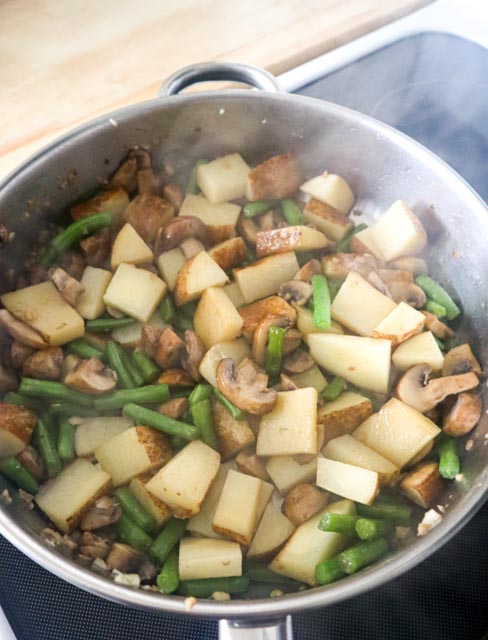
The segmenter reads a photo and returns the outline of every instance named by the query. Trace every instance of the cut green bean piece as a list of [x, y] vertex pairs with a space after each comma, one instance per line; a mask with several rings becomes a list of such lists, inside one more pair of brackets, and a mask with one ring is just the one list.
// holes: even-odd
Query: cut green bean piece
[[12, 481], [19, 488], [31, 494], [35, 494], [38, 490], [38, 484], [34, 477], [30, 473], [14, 456], [11, 456], [0, 460], [0, 471]]
[[458, 346], [458, 341], [457, 337], [453, 336], [448, 338], [447, 338], [445, 342], [445, 346], [446, 352], [448, 352], [457, 346]]
[[375, 540], [363, 542], [349, 548], [339, 554], [340, 561], [344, 572], [350, 575], [356, 572], [360, 569], [372, 563], [384, 555], [388, 550], [388, 542], [383, 538], [379, 538]]
[[325, 402], [331, 402], [337, 399], [341, 394], [345, 388], [345, 381], [341, 378], [336, 376], [332, 380], [325, 388], [322, 392], [322, 397]]
[[411, 506], [400, 504], [394, 504], [381, 501], [377, 498], [373, 504], [369, 506], [360, 504], [356, 504], [357, 513], [364, 518], [374, 518], [390, 520], [394, 525], [409, 526], [412, 510]]
[[183, 448], [187, 443], [187, 441], [179, 436], [171, 436], [170, 439], [171, 445], [173, 449], [177, 451]]
[[164, 563], [162, 567], [161, 571], [156, 580], [157, 585], [160, 591], [165, 594], [170, 594], [177, 590], [180, 582], [179, 575], [179, 557], [178, 550], [174, 548]]
[[195, 402], [190, 405], [191, 413], [194, 425], [200, 429], [200, 437], [203, 442], [217, 451], [219, 450], [219, 443], [215, 432], [210, 401], [209, 399], [204, 399], [198, 402]]
[[341, 281], [337, 280], [328, 280], [328, 284], [330, 296], [332, 302], [334, 300], [337, 294], [343, 283]]
[[183, 313], [177, 312], [173, 319], [173, 323], [174, 327], [178, 329], [182, 332], [189, 330], [193, 330], [194, 327], [192, 319], [187, 316]]
[[356, 531], [356, 523], [358, 519], [358, 516], [346, 514], [337, 514], [326, 512], [319, 521], [318, 526], [321, 531], [342, 533], [350, 535], [355, 535]]
[[459, 308], [448, 293], [442, 286], [425, 274], [420, 274], [415, 279], [416, 284], [421, 287], [421, 288], [429, 299], [445, 308], [447, 320], [452, 320], [458, 316], [461, 312]]
[[359, 518], [356, 523], [356, 532], [359, 538], [363, 540], [374, 540], [384, 536], [388, 535], [394, 531], [394, 525], [391, 521], [369, 518]]
[[171, 398], [176, 398], [187, 397], [187, 398], [191, 395], [192, 391], [192, 389], [188, 387], [181, 387], [179, 388], [172, 388], [171, 391]]
[[432, 300], [428, 299], [424, 305], [425, 310], [433, 314], [438, 318], [441, 319], [447, 316], [447, 312], [445, 307]]
[[46, 415], [41, 418], [38, 421], [34, 431], [34, 438], [37, 444], [37, 448], [43, 461], [45, 469], [49, 477], [51, 478], [57, 475], [62, 470], [62, 466], [57, 449], [55, 435], [52, 429], [49, 419]]
[[146, 384], [153, 382], [159, 377], [160, 370], [152, 360], [142, 352], [138, 351], [134, 351], [131, 355], [133, 361], [143, 379]]
[[92, 357], [96, 357], [100, 360], [104, 360], [105, 356], [105, 352], [97, 348], [80, 338], [72, 341], [66, 345], [67, 350], [71, 353], [73, 353], [84, 359], [88, 359]]
[[71, 389], [63, 384], [58, 382], [28, 378], [22, 378], [19, 387], [19, 392], [28, 396], [38, 397], [60, 401], [64, 401], [90, 408], [93, 404], [93, 399], [88, 395]]
[[384, 401], [373, 393], [362, 388], [360, 388], [350, 385], [349, 387], [351, 391], [354, 391], [366, 398], [370, 400], [371, 404], [372, 404], [373, 412], [378, 412], [384, 404]]
[[74, 440], [75, 438], [75, 427], [66, 419], [62, 419], [60, 422], [58, 434], [57, 447], [58, 456], [63, 463], [71, 462], [76, 456]]
[[446, 346], [444, 342], [435, 336], [434, 337], [434, 338], [441, 351], [446, 352]]
[[121, 357], [124, 364], [126, 370], [129, 374], [132, 381], [134, 387], [140, 387], [144, 385], [144, 379], [139, 370], [132, 357], [129, 353], [122, 349], [121, 353]]
[[152, 544], [152, 540], [150, 536], [125, 513], [124, 512], [116, 523], [115, 528], [122, 542], [132, 547], [137, 550], [144, 552], [148, 552]]
[[167, 293], [159, 305], [159, 309], [161, 317], [164, 323], [170, 324], [173, 320], [176, 312], [175, 306], [171, 296]]
[[41, 412], [45, 410], [45, 404], [39, 399], [31, 398], [12, 391], [6, 393], [3, 400], [5, 403], [24, 407], [36, 413]]
[[265, 363], [265, 371], [272, 377], [278, 376], [280, 372], [283, 354], [283, 348], [285, 332], [285, 328], [272, 326], [269, 329], [269, 335]]
[[327, 585], [347, 575], [343, 568], [340, 557], [339, 556], [335, 556], [316, 565], [315, 574], [317, 581], [320, 585]]
[[202, 159], [197, 160], [192, 170], [184, 191], [188, 194], [196, 194], [200, 191], [197, 182], [197, 175], [198, 167], [203, 164], [207, 164], [208, 160], [202, 158]]
[[313, 290], [313, 304], [314, 302], [313, 318], [314, 324], [318, 329], [323, 330], [329, 329], [331, 325], [331, 302], [327, 279], [324, 275], [315, 275], [311, 277], [311, 282]]
[[187, 524], [187, 520], [172, 518], [155, 539], [151, 546], [150, 551], [152, 555], [162, 562], [165, 562], [174, 548], [186, 531]]
[[367, 226], [364, 222], [355, 227], [350, 231], [340, 240], [336, 244], [335, 251], [339, 253], [350, 252], [350, 247], [351, 241], [354, 236], [361, 231], [367, 228]]
[[177, 592], [184, 596], [192, 596], [198, 598], [210, 598], [214, 592], [223, 592], [231, 594], [239, 594], [244, 593], [248, 590], [250, 581], [248, 577], [243, 575], [235, 577], [199, 579], [186, 581], [181, 581]]
[[224, 405], [231, 414], [234, 419], [238, 421], [241, 421], [245, 419], [245, 415], [243, 411], [237, 407], [230, 401], [224, 396], [218, 388], [214, 387], [213, 391], [218, 400]]
[[205, 384], [198, 384], [191, 392], [188, 398], [190, 404], [196, 403], [202, 400], [209, 399], [212, 394], [212, 389], [211, 385]]
[[275, 585], [283, 585], [297, 588], [300, 583], [290, 578], [275, 573], [267, 568], [264, 564], [250, 560], [246, 560], [244, 567], [244, 573], [248, 576], [250, 580], [254, 582], [267, 583]]
[[246, 218], [252, 218], [260, 215], [265, 213], [273, 208], [276, 204], [276, 200], [262, 200], [258, 201], [252, 202], [246, 204], [243, 208], [243, 213]]
[[52, 241], [40, 257], [39, 262], [43, 268], [47, 268], [51, 266], [59, 256], [82, 238], [87, 235], [110, 225], [113, 216], [107, 212], [101, 212], [83, 218], [71, 224], [58, 234]]
[[438, 439], [437, 450], [439, 457], [439, 474], [444, 478], [450, 480], [454, 479], [461, 471], [460, 461], [457, 450], [457, 446], [455, 438], [442, 434]]
[[95, 408], [102, 411], [120, 409], [129, 403], [148, 404], [162, 403], [167, 401], [170, 397], [168, 384], [157, 384], [155, 385], [149, 385], [134, 389], [119, 390], [107, 395], [95, 398], [94, 403]]
[[178, 312], [182, 314], [186, 317], [192, 320], [195, 314], [197, 306], [198, 306], [198, 301], [191, 301], [183, 305], [178, 308]]
[[303, 225], [305, 221], [303, 214], [301, 210], [297, 204], [290, 199], [286, 198], [281, 201], [281, 205], [284, 217], [287, 222], [291, 225]]
[[154, 428], [170, 435], [178, 435], [190, 441], [197, 439], [200, 435], [200, 429], [196, 426], [184, 423], [167, 416], [132, 403], [129, 403], [123, 406], [123, 416], [132, 418], [136, 424], [145, 425]]
[[120, 487], [115, 493], [116, 498], [126, 515], [147, 533], [150, 533], [157, 528], [157, 523], [153, 516], [140, 504], [130, 490], [126, 487]]
[[127, 368], [122, 347], [118, 344], [112, 341], [109, 341], [106, 346], [106, 354], [110, 368], [117, 372], [119, 386], [125, 389], [131, 389], [137, 386], [134, 382]]
[[135, 323], [135, 319], [128, 317], [124, 317], [122, 318], [100, 318], [92, 320], [87, 321], [86, 326], [87, 330], [95, 333], [104, 332], [108, 332], [120, 328], [126, 327], [131, 325]]
[[48, 414], [54, 416], [58, 416], [62, 418], [79, 417], [93, 417], [99, 415], [99, 413], [94, 407], [84, 407], [71, 403], [58, 402], [49, 404]]

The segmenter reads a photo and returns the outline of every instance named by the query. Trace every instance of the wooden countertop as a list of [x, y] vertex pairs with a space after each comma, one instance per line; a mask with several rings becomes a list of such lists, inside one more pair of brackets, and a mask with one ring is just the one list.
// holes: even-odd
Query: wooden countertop
[[238, 61], [260, 65], [278, 74], [392, 21], [426, 4], [431, 0], [203, 0], [102, 0], [31, 0], [27, 2], [4, 0], [0, 5], [0, 87], [0, 179], [37, 150], [69, 129], [105, 112], [155, 96], [159, 86], [166, 77], [182, 66], [211, 59]]

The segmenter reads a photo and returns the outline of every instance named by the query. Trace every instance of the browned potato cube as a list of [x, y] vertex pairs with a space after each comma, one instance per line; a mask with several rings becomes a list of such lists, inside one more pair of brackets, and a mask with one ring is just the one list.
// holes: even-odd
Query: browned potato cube
[[211, 398], [213, 420], [216, 434], [218, 438], [223, 462], [236, 455], [244, 448], [254, 444], [255, 440], [255, 435], [246, 420], [240, 421], [235, 420], [227, 409], [218, 399], [213, 396]]
[[281, 199], [291, 195], [296, 191], [300, 185], [301, 180], [298, 165], [294, 157], [290, 154], [284, 154], [275, 156], [265, 161], [249, 172], [246, 193], [246, 197], [252, 201], [264, 199]]
[[400, 489], [411, 501], [426, 509], [436, 505], [440, 497], [445, 486], [444, 482], [438, 471], [438, 464], [435, 462], [427, 462], [421, 464], [405, 476], [399, 484]]
[[0, 402], [0, 459], [11, 456], [14, 456], [21, 452], [29, 442], [36, 423], [36, 415], [31, 411], [23, 407]]

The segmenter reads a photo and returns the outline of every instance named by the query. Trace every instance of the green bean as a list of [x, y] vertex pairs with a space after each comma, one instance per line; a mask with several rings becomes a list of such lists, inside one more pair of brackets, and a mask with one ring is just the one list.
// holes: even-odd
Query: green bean
[[192, 320], [195, 314], [197, 306], [198, 306], [198, 301], [191, 301], [179, 307], [178, 312], [182, 314], [187, 318], [191, 319]]
[[57, 444], [57, 450], [60, 460], [64, 463], [71, 462], [76, 457], [74, 440], [75, 432], [75, 427], [67, 419], [63, 419], [60, 421]]
[[8, 457], [0, 460], [0, 471], [17, 485], [21, 489], [31, 494], [35, 494], [38, 490], [38, 483], [28, 470], [13, 456]]
[[425, 310], [433, 314], [439, 319], [446, 318], [447, 312], [445, 307], [432, 300], [428, 299], [424, 306]]
[[126, 487], [121, 487], [115, 492], [115, 496], [125, 514], [137, 525], [143, 529], [146, 533], [150, 533], [157, 528], [157, 523], [153, 516], [140, 504], [130, 490]]
[[373, 393], [370, 392], [362, 388], [360, 388], [350, 385], [350, 390], [356, 392], [366, 398], [371, 401], [373, 412], [378, 412], [384, 404], [384, 400], [381, 399]]
[[265, 213], [273, 208], [276, 204], [276, 200], [262, 200], [258, 201], [252, 202], [246, 204], [243, 208], [243, 213], [246, 218], [252, 218], [260, 215]]
[[331, 325], [331, 305], [330, 294], [326, 277], [323, 275], [315, 275], [311, 277], [311, 282], [313, 290], [313, 296], [314, 310], [313, 319], [315, 327], [321, 330], [329, 329]]
[[205, 399], [198, 402], [194, 402], [190, 405], [191, 413], [194, 425], [200, 429], [200, 437], [203, 442], [217, 451], [219, 450], [219, 443], [215, 432], [210, 401], [209, 399]]
[[455, 478], [460, 473], [461, 469], [460, 460], [457, 451], [457, 447], [455, 438], [442, 434], [438, 439], [437, 450], [439, 457], [439, 473], [443, 478], [451, 480]]
[[40, 400], [22, 395], [13, 391], [5, 393], [4, 400], [5, 403], [24, 407], [36, 413], [42, 412], [45, 408], [45, 404]]
[[155, 381], [159, 377], [160, 371], [154, 362], [147, 356], [142, 352], [138, 351], [134, 351], [131, 355], [133, 361], [143, 379], [144, 383], [150, 383]]
[[214, 387], [213, 391], [218, 400], [223, 404], [235, 420], [240, 421], [244, 420], [245, 416], [244, 412], [225, 397], [218, 388]]
[[88, 395], [71, 389], [63, 384], [58, 382], [28, 378], [23, 377], [19, 386], [19, 392], [30, 397], [40, 397], [44, 399], [49, 399], [68, 402], [87, 407], [91, 407], [93, 403], [93, 399]]
[[178, 435], [190, 441], [197, 439], [200, 435], [200, 429], [193, 425], [187, 424], [174, 419], [167, 416], [132, 403], [129, 403], [123, 406], [123, 415], [132, 418], [138, 424], [145, 425], [164, 432], [170, 435]]
[[183, 438], [179, 436], [171, 436], [170, 439], [171, 445], [173, 449], [178, 451], [184, 447], [187, 443], [187, 441]]
[[347, 514], [337, 514], [326, 512], [321, 518], [318, 524], [318, 528], [323, 531], [342, 533], [350, 535], [355, 535], [356, 531], [356, 523], [358, 519], [358, 516]]
[[316, 258], [315, 253], [312, 251], [305, 251], [301, 252], [297, 252], [296, 255], [297, 260], [300, 266], [301, 267], [311, 260]]
[[210, 598], [214, 592], [223, 592], [231, 594], [238, 594], [245, 593], [249, 587], [249, 578], [243, 575], [235, 577], [198, 579], [186, 581], [181, 581], [177, 592], [184, 596], [193, 596], [197, 598]]
[[183, 332], [187, 330], [193, 330], [194, 326], [191, 318], [182, 313], [177, 312], [173, 320], [173, 326]]
[[329, 291], [332, 302], [334, 300], [337, 294], [343, 283], [341, 281], [329, 279], [328, 282]]
[[175, 306], [171, 296], [168, 294], [166, 294], [159, 304], [159, 311], [162, 319], [164, 323], [170, 324], [173, 320], [176, 312]]
[[341, 377], [335, 376], [329, 384], [325, 388], [321, 393], [322, 397], [325, 402], [331, 402], [337, 399], [341, 394], [345, 388], [345, 382]]
[[250, 560], [246, 560], [244, 567], [244, 572], [252, 582], [268, 583], [278, 585], [283, 585], [293, 587], [298, 587], [299, 583], [293, 579], [274, 573], [261, 563]]
[[162, 562], [165, 562], [169, 555], [186, 531], [187, 524], [187, 520], [172, 518], [156, 538], [150, 547], [150, 551], [152, 555]]
[[282, 211], [285, 219], [290, 225], [302, 225], [305, 223], [303, 214], [298, 205], [289, 198], [284, 198], [281, 202]]
[[327, 585], [346, 575], [339, 556], [335, 556], [316, 565], [315, 572], [315, 576], [319, 585]]
[[271, 326], [269, 329], [269, 338], [267, 348], [265, 363], [265, 369], [268, 374], [273, 377], [279, 375], [283, 354], [283, 348], [285, 332], [285, 329], [280, 327]]
[[178, 551], [175, 547], [163, 564], [161, 571], [156, 580], [157, 585], [160, 591], [165, 594], [170, 594], [177, 590], [180, 582], [179, 575], [179, 556]]
[[80, 338], [72, 341], [66, 345], [67, 350], [71, 353], [73, 353], [84, 359], [88, 359], [92, 357], [95, 357], [103, 361], [105, 358], [105, 353], [101, 350], [88, 343], [84, 340]]
[[157, 384], [155, 385], [149, 385], [134, 389], [119, 390], [107, 395], [95, 398], [94, 403], [95, 408], [102, 411], [120, 409], [129, 403], [149, 404], [166, 402], [170, 397], [168, 384]]
[[448, 337], [445, 342], [445, 348], [446, 352], [448, 352], [457, 346], [458, 346], [458, 339], [454, 336], [450, 337]]
[[81, 219], [71, 224], [58, 234], [52, 241], [40, 257], [39, 262], [43, 268], [49, 268], [58, 257], [83, 237], [111, 224], [112, 216], [109, 212], [100, 212]]
[[350, 575], [356, 572], [360, 569], [370, 564], [385, 554], [388, 550], [388, 542], [383, 538], [379, 538], [375, 540], [363, 542], [353, 546], [339, 554], [340, 561], [344, 572]]
[[340, 240], [336, 244], [335, 251], [338, 253], [350, 252], [350, 247], [351, 241], [354, 236], [361, 231], [367, 228], [367, 226], [365, 223], [361, 223], [352, 229]]
[[122, 347], [118, 344], [112, 341], [109, 341], [106, 346], [106, 354], [110, 368], [116, 371], [118, 378], [119, 385], [125, 389], [131, 389], [136, 387], [136, 386], [126, 366]]
[[371, 518], [359, 518], [356, 523], [356, 532], [358, 537], [363, 540], [373, 540], [388, 535], [394, 531], [394, 525], [391, 521]]
[[49, 405], [48, 414], [54, 416], [58, 416], [63, 418], [68, 417], [94, 417], [100, 414], [98, 411], [92, 407], [84, 407], [70, 403], [60, 403], [56, 402]]
[[150, 536], [125, 513], [124, 512], [116, 523], [115, 528], [122, 542], [132, 547], [137, 550], [144, 552], [148, 552], [152, 544], [152, 540]]
[[390, 520], [394, 525], [409, 526], [411, 517], [412, 509], [409, 505], [399, 503], [395, 504], [390, 502], [383, 501], [379, 496], [373, 504], [368, 506], [360, 504], [356, 504], [357, 513], [361, 516], [367, 518], [374, 518]]
[[34, 431], [34, 437], [37, 444], [37, 448], [43, 461], [45, 469], [49, 477], [51, 478], [57, 475], [62, 469], [62, 465], [57, 451], [55, 435], [49, 423], [49, 418], [45, 415], [39, 419]]
[[437, 337], [435, 335], [434, 338], [441, 351], [446, 352], [446, 346], [444, 342]]
[[90, 320], [86, 322], [86, 330], [96, 333], [104, 332], [108, 332], [116, 329], [124, 327], [129, 326], [135, 323], [135, 319], [128, 317], [121, 318], [101, 318]]
[[429, 299], [445, 308], [446, 312], [446, 317], [448, 320], [452, 320], [458, 316], [462, 312], [451, 297], [442, 286], [425, 274], [420, 274], [415, 279], [416, 284], [421, 287], [421, 288]]
[[186, 387], [182, 387], [180, 388], [172, 388], [171, 391], [171, 398], [176, 398], [187, 397], [187, 398], [191, 395], [192, 391], [192, 388]]
[[212, 394], [212, 387], [207, 384], [197, 384], [191, 392], [188, 398], [190, 404], [196, 403], [202, 400], [209, 399]]
[[140, 387], [144, 385], [144, 379], [142, 375], [130, 354], [121, 347], [121, 357], [126, 371], [128, 372], [132, 382], [135, 387]]

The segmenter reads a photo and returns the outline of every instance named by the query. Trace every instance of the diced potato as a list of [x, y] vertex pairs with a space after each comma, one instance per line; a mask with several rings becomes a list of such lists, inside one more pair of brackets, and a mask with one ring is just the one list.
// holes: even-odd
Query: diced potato
[[317, 564], [336, 555], [350, 543], [350, 538], [344, 534], [321, 531], [318, 527], [319, 521], [326, 512], [341, 514], [354, 515], [355, 511], [354, 503], [349, 500], [341, 500], [330, 505], [298, 527], [269, 566], [272, 571], [312, 586], [316, 586], [315, 569]]
[[245, 357], [250, 357], [251, 353], [249, 345], [242, 337], [236, 340], [228, 341], [213, 345], [205, 354], [200, 364], [199, 371], [203, 378], [210, 384], [215, 387], [217, 386], [216, 373], [218, 365], [223, 358], [232, 358], [237, 366]]
[[283, 495], [298, 484], [314, 481], [316, 476], [317, 462], [317, 457], [305, 464], [300, 464], [294, 460], [291, 456], [272, 456], [266, 463], [266, 470], [279, 492]]
[[445, 483], [439, 473], [439, 466], [437, 462], [425, 462], [418, 466], [405, 476], [399, 485], [400, 491], [416, 504], [425, 509], [429, 509], [437, 504], [445, 487]]
[[153, 257], [153, 253], [150, 248], [137, 232], [131, 224], [126, 223], [122, 228], [114, 239], [111, 256], [111, 269], [114, 270], [122, 263], [139, 264], [152, 263]]
[[311, 354], [318, 364], [334, 374], [341, 377], [358, 386], [384, 395], [388, 391], [390, 368], [391, 341], [386, 340], [363, 337], [322, 333], [308, 335], [308, 342]]
[[15, 456], [22, 451], [29, 442], [37, 421], [36, 415], [31, 411], [23, 407], [0, 402], [0, 459], [11, 456]]
[[224, 461], [235, 456], [243, 449], [253, 444], [256, 440], [254, 433], [246, 420], [235, 420], [227, 409], [216, 397], [212, 396], [211, 400], [213, 420], [216, 434], [219, 441], [219, 449]]
[[247, 249], [245, 243], [241, 236], [237, 236], [239, 237], [231, 238], [210, 248], [208, 252], [214, 261], [225, 271], [235, 267], [242, 263], [246, 259]]
[[14, 316], [34, 329], [52, 346], [62, 345], [70, 341], [83, 336], [85, 328], [83, 318], [65, 300], [51, 281], [48, 281], [4, 294], [0, 299], [6, 309]]
[[423, 250], [427, 242], [427, 234], [421, 222], [409, 207], [406, 202], [399, 200], [394, 202], [391, 206], [375, 224], [373, 234], [375, 246], [379, 249], [383, 260], [388, 261], [403, 257], [416, 255]]
[[178, 274], [186, 263], [186, 259], [181, 249], [177, 247], [171, 250], [165, 252], [160, 255], [157, 263], [159, 272], [162, 278], [167, 284], [170, 291], [173, 291], [175, 287]]
[[265, 509], [258, 527], [254, 535], [247, 554], [247, 558], [263, 562], [268, 561], [275, 555], [295, 530], [295, 525], [281, 512], [279, 497], [276, 495], [271, 497]]
[[344, 392], [335, 400], [324, 404], [318, 411], [317, 422], [323, 426], [324, 430], [324, 442], [326, 443], [333, 439], [343, 435], [351, 433], [372, 414], [372, 404], [369, 399], [356, 393], [350, 392]]
[[319, 329], [315, 326], [313, 318], [313, 313], [311, 310], [304, 307], [299, 307], [297, 310], [297, 329], [303, 334], [305, 343], [307, 341], [309, 333], [330, 333], [343, 334], [344, 332], [340, 324], [332, 320], [331, 325], [328, 329]]
[[292, 306], [278, 295], [273, 295], [249, 304], [240, 309], [239, 312], [243, 319], [243, 323], [242, 332], [244, 337], [250, 342], [252, 342], [255, 330], [262, 321], [269, 316], [283, 316], [290, 319], [291, 323], [294, 323], [297, 317], [297, 312]]
[[367, 253], [371, 254], [380, 260], [383, 260], [382, 253], [375, 243], [374, 232], [374, 227], [367, 227], [353, 236], [350, 245], [351, 251], [361, 254]]
[[245, 545], [250, 544], [255, 528], [257, 516], [257, 510], [263, 481], [257, 478], [229, 469], [213, 519], [212, 525], [215, 532], [225, 537]]
[[246, 303], [237, 282], [233, 282], [224, 286], [223, 290], [226, 294], [235, 307], [240, 307]]
[[203, 193], [210, 203], [217, 204], [244, 197], [246, 190], [247, 179], [250, 168], [238, 153], [233, 153], [216, 159], [208, 163], [199, 165], [197, 171], [197, 183]]
[[439, 371], [443, 368], [444, 356], [431, 331], [426, 331], [412, 337], [397, 347], [392, 356], [393, 363], [398, 370], [404, 371], [418, 364], [425, 363], [431, 366], [433, 371]]
[[384, 318], [372, 332], [372, 337], [389, 339], [392, 343], [392, 348], [421, 332], [424, 326], [425, 318], [422, 313], [404, 302], [400, 302], [396, 308], [386, 317]]
[[354, 465], [344, 463], [333, 460], [323, 458], [318, 460], [316, 485], [320, 487], [345, 498], [353, 500], [362, 504], [371, 505], [379, 490], [379, 473]]
[[313, 178], [304, 183], [300, 188], [300, 190], [316, 199], [329, 205], [344, 215], [348, 214], [354, 203], [355, 197], [350, 187], [344, 178], [335, 174], [331, 174], [326, 171], [321, 175]]
[[440, 433], [440, 429], [428, 418], [415, 409], [395, 398], [391, 398], [382, 408], [379, 414], [374, 414], [353, 432], [353, 436], [389, 460], [401, 469], [417, 456], [420, 451]]
[[188, 520], [187, 531], [208, 538], [220, 538], [222, 537], [213, 530], [212, 523], [227, 475], [228, 471], [235, 468], [235, 461], [229, 461], [220, 465], [216, 476], [202, 504], [199, 512], [194, 515]]
[[147, 270], [138, 268], [133, 265], [122, 263], [117, 269], [103, 298], [106, 305], [109, 305], [142, 322], [147, 322], [155, 311], [157, 306], [167, 291], [167, 285], [158, 276]]
[[227, 202], [216, 204], [212, 204], [202, 195], [187, 194], [179, 211], [179, 215], [184, 216], [193, 216], [199, 218], [203, 223], [207, 225], [211, 241], [214, 245], [234, 236], [236, 224], [242, 207], [235, 204]]
[[254, 302], [256, 300], [275, 294], [281, 284], [292, 279], [299, 270], [299, 265], [296, 256], [294, 252], [289, 252], [266, 257], [248, 266], [234, 270], [234, 277], [239, 286], [246, 303]]
[[100, 193], [92, 198], [72, 207], [70, 212], [73, 219], [78, 220], [93, 214], [103, 212], [110, 212], [112, 219], [112, 226], [118, 226], [123, 214], [129, 203], [129, 199], [126, 191], [120, 187], [114, 187]]
[[198, 304], [194, 317], [194, 327], [196, 332], [202, 340], [207, 349], [218, 343], [233, 340], [240, 334], [243, 323], [243, 320], [239, 313], [222, 288], [208, 287], [204, 292]]
[[270, 499], [273, 494], [275, 488], [273, 484], [261, 480], [261, 490], [259, 496], [256, 514], [256, 517], [254, 530], [255, 532], [260, 522], [266, 507]]
[[202, 251], [186, 262], [177, 277], [174, 292], [175, 303], [179, 306], [196, 299], [200, 297], [205, 290], [209, 287], [221, 287], [228, 282], [229, 278], [226, 274], [210, 256], [207, 252]]
[[303, 210], [303, 214], [306, 221], [314, 226], [325, 234], [329, 238], [333, 240], [341, 240], [354, 226], [353, 222], [346, 216], [333, 207], [316, 199], [311, 199], [306, 205]]
[[159, 310], [156, 310], [155, 312], [147, 322], [143, 323], [136, 321], [131, 325], [113, 330], [111, 334], [114, 340], [124, 346], [132, 348], [136, 348], [140, 343], [142, 328], [146, 325], [154, 326], [163, 328], [167, 325], [163, 322]]
[[372, 470], [378, 473], [381, 483], [389, 483], [399, 475], [399, 469], [394, 464], [352, 436], [345, 434], [330, 441], [322, 450], [323, 455], [328, 459]]
[[272, 411], [262, 416], [260, 424], [256, 450], [258, 455], [269, 456], [281, 456], [290, 454], [317, 453], [317, 390], [312, 387], [292, 391], [279, 392], [277, 402]]
[[281, 199], [293, 195], [299, 187], [300, 181], [300, 174], [298, 164], [295, 158], [292, 154], [281, 154], [269, 158], [257, 166], [249, 173], [246, 191], [246, 196], [248, 200], [253, 201], [268, 199]]
[[85, 420], [76, 426], [75, 435], [75, 448], [77, 456], [84, 457], [92, 455], [96, 449], [112, 438], [133, 426], [133, 420], [123, 417], [97, 417]]
[[77, 312], [84, 318], [88, 320], [97, 318], [103, 314], [105, 310], [105, 304], [103, 298], [112, 278], [112, 273], [104, 269], [87, 266], [84, 271], [83, 275], [80, 282], [84, 289], [77, 298], [75, 307]]
[[224, 540], [189, 538], [184, 538], [180, 541], [179, 550], [179, 576], [181, 580], [187, 580], [238, 576], [242, 575], [242, 552], [238, 543]]
[[321, 393], [327, 385], [327, 381], [318, 367], [315, 365], [303, 372], [291, 375], [290, 378], [301, 387], [312, 387], [316, 389], [318, 393]]
[[38, 506], [63, 533], [70, 533], [76, 529], [85, 513], [98, 497], [109, 491], [111, 484], [110, 475], [101, 469], [84, 459], [80, 458], [71, 463], [57, 476], [42, 487], [37, 494], [35, 499]]
[[172, 515], [170, 508], [162, 501], [146, 489], [146, 485], [152, 477], [152, 475], [148, 473], [140, 474], [132, 479], [129, 485], [129, 489], [136, 499], [153, 517], [156, 521], [159, 527], [161, 527], [168, 522]]
[[256, 251], [258, 257], [263, 257], [269, 255], [282, 253], [290, 251], [311, 251], [324, 248], [332, 245], [323, 233], [307, 226], [301, 225], [297, 225], [264, 231], [257, 232]]
[[362, 336], [369, 336], [376, 327], [390, 314], [395, 310], [397, 305], [390, 299], [375, 288], [365, 280], [356, 272], [350, 271], [346, 279], [340, 288], [332, 304], [331, 311], [333, 319], [337, 321], [355, 333]]
[[199, 440], [191, 442], [178, 452], [146, 485], [147, 489], [167, 504], [173, 511], [176, 517], [189, 518], [199, 511], [219, 469], [220, 461], [220, 455], [214, 450]]
[[104, 443], [95, 450], [94, 454], [103, 469], [111, 475], [115, 487], [130, 481], [132, 477], [155, 469], [166, 463], [172, 457], [172, 451], [166, 438], [163, 434], [144, 426], [136, 426], [125, 430]]

